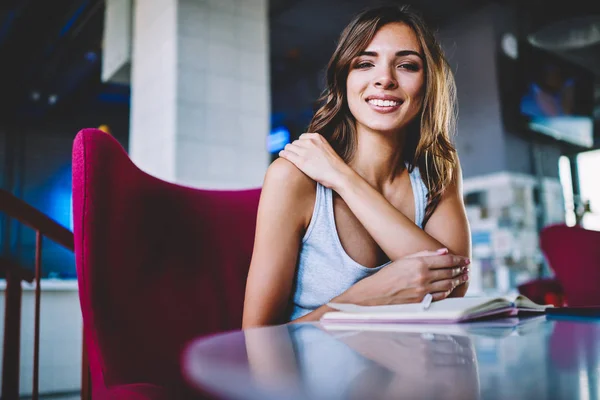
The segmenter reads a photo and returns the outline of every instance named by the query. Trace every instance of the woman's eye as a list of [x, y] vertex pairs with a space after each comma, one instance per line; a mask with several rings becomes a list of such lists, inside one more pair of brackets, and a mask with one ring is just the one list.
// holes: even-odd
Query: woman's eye
[[407, 69], [408, 70], [414, 72], [418, 71], [420, 67], [416, 64], [406, 63], [408, 64], [403, 64], [399, 65], [399, 68]]
[[373, 64], [369, 62], [358, 62], [355, 66], [356, 69], [362, 69], [371, 67]]

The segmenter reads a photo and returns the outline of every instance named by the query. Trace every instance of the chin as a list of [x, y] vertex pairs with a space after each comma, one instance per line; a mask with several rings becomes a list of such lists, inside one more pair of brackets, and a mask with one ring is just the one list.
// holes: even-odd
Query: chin
[[386, 115], [370, 112], [360, 113], [359, 118], [355, 118], [357, 122], [369, 130], [384, 133], [395, 133], [405, 128], [409, 125], [410, 121], [406, 121], [405, 115]]
[[366, 125], [367, 128], [372, 131], [384, 133], [395, 133], [399, 131], [402, 127], [403, 126], [384, 124], [372, 124], [370, 125]]
[[401, 121], [374, 121], [371, 119], [368, 124], [363, 124], [366, 128], [372, 131], [380, 132], [385, 133], [394, 133], [399, 131], [408, 125]]

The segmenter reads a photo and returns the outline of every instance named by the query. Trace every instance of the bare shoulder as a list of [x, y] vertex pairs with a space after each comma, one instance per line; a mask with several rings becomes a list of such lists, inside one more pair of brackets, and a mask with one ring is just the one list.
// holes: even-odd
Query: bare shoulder
[[302, 213], [310, 219], [315, 202], [316, 188], [316, 182], [307, 176], [292, 163], [284, 158], [278, 158], [268, 167], [263, 186], [263, 191], [268, 191], [270, 196], [278, 198], [282, 202]]
[[265, 182], [275, 182], [297, 192], [307, 192], [314, 191], [317, 183], [306, 175], [291, 162], [283, 158], [279, 158], [274, 161], [271, 164], [268, 168], [265, 179]]

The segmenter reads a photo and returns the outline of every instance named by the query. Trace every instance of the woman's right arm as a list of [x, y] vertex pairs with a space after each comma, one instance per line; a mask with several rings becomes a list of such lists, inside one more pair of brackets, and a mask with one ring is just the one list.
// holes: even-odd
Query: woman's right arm
[[302, 237], [312, 215], [315, 197], [315, 183], [286, 159], [277, 159], [268, 168], [262, 189], [258, 212], [254, 247], [246, 287], [242, 327], [246, 328], [284, 323], [284, 319], [289, 306], [299, 250]]

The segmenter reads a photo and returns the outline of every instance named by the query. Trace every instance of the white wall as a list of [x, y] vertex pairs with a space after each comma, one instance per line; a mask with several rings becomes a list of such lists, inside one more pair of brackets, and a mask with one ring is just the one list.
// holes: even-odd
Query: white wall
[[[82, 321], [76, 281], [41, 280], [40, 331], [39, 386], [40, 393], [72, 392], [80, 390], [81, 382]], [[21, 314], [20, 381], [20, 394], [28, 394], [32, 393], [34, 333], [34, 314], [35, 294], [33, 285], [23, 283], [23, 289]], [[0, 279], [0, 332], [4, 333], [5, 281]], [[2, 358], [2, 349], [0, 345], [0, 361]], [[0, 364], [0, 375], [2, 367]]]

